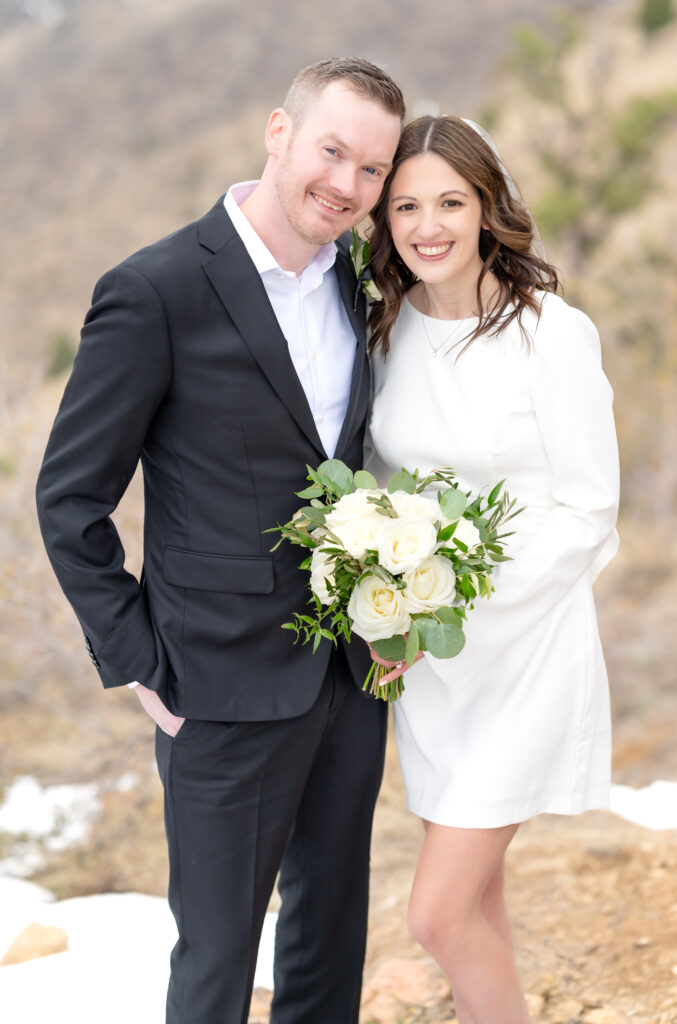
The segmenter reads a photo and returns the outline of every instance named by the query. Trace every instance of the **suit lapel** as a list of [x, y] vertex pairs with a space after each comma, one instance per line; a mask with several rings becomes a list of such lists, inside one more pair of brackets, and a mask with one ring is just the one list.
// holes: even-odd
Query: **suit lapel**
[[353, 368], [348, 406], [335, 451], [335, 457], [339, 459], [366, 415], [366, 405], [364, 399], [364, 382], [369, 373], [369, 366], [366, 355], [366, 300], [361, 288], [355, 305], [355, 291], [357, 282], [347, 253], [340, 247], [336, 259], [335, 268], [338, 279], [340, 295], [357, 340], [357, 347]]
[[210, 253], [203, 262], [205, 272], [262, 372], [301, 429], [322, 456], [326, 457], [305, 393], [294, 368], [287, 344], [262, 283], [241, 240], [220, 201], [198, 224], [199, 241]]

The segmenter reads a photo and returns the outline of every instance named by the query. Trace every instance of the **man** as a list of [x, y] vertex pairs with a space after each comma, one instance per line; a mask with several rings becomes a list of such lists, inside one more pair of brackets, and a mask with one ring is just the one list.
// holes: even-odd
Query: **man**
[[[358, 689], [370, 662], [364, 644], [297, 648], [281, 625], [307, 602], [306, 577], [290, 544], [271, 554], [272, 539], [261, 531], [291, 518], [307, 467], [333, 456], [360, 467], [370, 379], [365, 353], [365, 299], [354, 300], [356, 283], [342, 235], [365, 216], [377, 200], [394, 156], [404, 111], [401, 92], [382, 70], [361, 59], [321, 61], [298, 74], [283, 107], [272, 112], [266, 130], [267, 162], [260, 182], [236, 185], [202, 219], [127, 259], [98, 282], [72, 374], [52, 432], [38, 483], [39, 518], [52, 564], [84, 630], [87, 648], [106, 688], [136, 682], [139, 699], [156, 723], [156, 753], [163, 781], [170, 862], [170, 903], [179, 927], [167, 1002], [167, 1024], [244, 1024], [247, 1019], [260, 930], [278, 869], [282, 903], [277, 930], [273, 1024], [347, 1024], [357, 1021], [365, 938], [371, 820], [381, 776], [386, 723], [382, 704], [365, 699]], [[145, 485], [144, 571], [140, 582], [124, 570], [124, 550], [110, 518], [141, 459]]]

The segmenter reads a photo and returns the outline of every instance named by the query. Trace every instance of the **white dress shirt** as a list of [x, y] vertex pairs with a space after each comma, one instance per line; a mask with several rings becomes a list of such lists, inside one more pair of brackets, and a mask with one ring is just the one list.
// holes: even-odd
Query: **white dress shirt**
[[300, 275], [282, 269], [238, 207], [251, 193], [259, 182], [253, 181], [232, 185], [224, 200], [224, 206], [260, 277], [287, 343], [292, 361], [307, 398], [321, 440], [328, 457], [333, 456], [347, 409], [353, 365], [356, 349], [356, 339], [339, 294], [337, 277], [331, 272], [338, 250], [333, 242], [323, 245]]
[[[282, 269], [253, 228], [239, 207], [257, 186], [258, 180], [234, 184], [224, 198], [224, 206], [260, 277], [288, 346], [292, 361], [308, 401], [324, 449], [328, 457], [333, 456], [347, 409], [356, 347], [356, 339], [339, 293], [336, 275], [331, 272], [338, 250], [333, 242], [323, 245], [300, 275]], [[127, 685], [133, 688], [139, 683], [135, 681]]]

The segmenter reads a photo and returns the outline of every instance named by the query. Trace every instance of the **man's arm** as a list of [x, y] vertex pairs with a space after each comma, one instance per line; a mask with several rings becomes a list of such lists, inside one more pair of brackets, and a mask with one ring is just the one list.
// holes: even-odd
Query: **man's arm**
[[105, 275], [96, 286], [75, 363], [49, 441], [37, 485], [37, 507], [43, 538], [56, 575], [81, 624], [91, 656], [105, 687], [121, 685], [136, 678], [155, 690], [161, 681], [155, 641], [144, 592], [136, 578], [124, 569], [124, 549], [110, 516], [131, 481], [153, 417], [171, 379], [171, 354], [165, 314], [161, 300], [150, 282], [134, 268], [124, 264]]

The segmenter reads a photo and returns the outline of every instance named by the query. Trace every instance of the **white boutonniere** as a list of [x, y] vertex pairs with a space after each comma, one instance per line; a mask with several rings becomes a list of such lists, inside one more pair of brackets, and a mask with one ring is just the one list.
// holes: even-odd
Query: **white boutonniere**
[[371, 271], [369, 267], [370, 255], [370, 242], [360, 240], [357, 230], [352, 228], [352, 243], [349, 250], [351, 264], [357, 280], [354, 296], [353, 310], [356, 311], [359, 295], [361, 289], [372, 301], [382, 301], [382, 296], [371, 276]]

